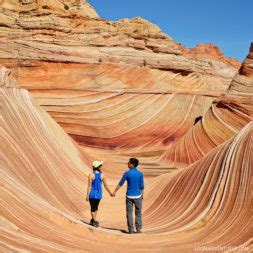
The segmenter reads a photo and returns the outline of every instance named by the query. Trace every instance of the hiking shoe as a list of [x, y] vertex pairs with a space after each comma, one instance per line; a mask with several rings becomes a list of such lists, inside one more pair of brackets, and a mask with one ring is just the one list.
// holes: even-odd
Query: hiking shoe
[[97, 221], [93, 221], [93, 225], [94, 227], [98, 227], [99, 226], [99, 222]]
[[129, 234], [133, 234], [135, 232], [133, 230], [129, 230], [128, 233]]
[[92, 218], [90, 221], [90, 225], [94, 226], [93, 225], [94, 221]]
[[142, 233], [142, 231], [141, 230], [137, 230], [136, 233]]

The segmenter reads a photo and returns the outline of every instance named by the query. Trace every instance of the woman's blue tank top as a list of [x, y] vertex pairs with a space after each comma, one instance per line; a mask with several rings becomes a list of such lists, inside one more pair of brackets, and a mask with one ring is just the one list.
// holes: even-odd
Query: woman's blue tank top
[[103, 173], [94, 173], [95, 177], [93, 181], [92, 180], [91, 190], [89, 196], [90, 199], [102, 199], [102, 183], [101, 174]]

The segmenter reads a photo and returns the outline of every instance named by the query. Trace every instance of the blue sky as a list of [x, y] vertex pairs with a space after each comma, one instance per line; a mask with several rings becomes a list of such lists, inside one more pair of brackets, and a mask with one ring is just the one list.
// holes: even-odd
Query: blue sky
[[140, 16], [159, 26], [163, 32], [169, 35], [175, 40], [190, 48], [195, 46], [198, 43], [205, 43], [210, 42], [219, 46], [226, 56], [233, 57], [242, 60], [247, 56], [250, 44], [253, 40], [253, 0], [207, 0], [179, 0], [175, 1], [165, 0], [115, 0], [89, 0], [89, 2], [97, 11], [101, 18], [105, 18], [113, 21], [123, 18], [131, 18]]

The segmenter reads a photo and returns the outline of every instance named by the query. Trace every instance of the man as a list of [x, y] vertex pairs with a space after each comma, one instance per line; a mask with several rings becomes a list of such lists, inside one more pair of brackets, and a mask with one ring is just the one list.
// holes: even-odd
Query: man
[[141, 233], [142, 223], [142, 200], [144, 197], [144, 182], [143, 173], [138, 170], [137, 168], [139, 163], [138, 159], [134, 158], [130, 158], [128, 164], [129, 171], [125, 172], [121, 180], [115, 190], [113, 194], [115, 196], [117, 192], [124, 183], [126, 181], [127, 181], [126, 204], [126, 212], [128, 229], [128, 233], [130, 234], [134, 233], [133, 220], [133, 204], [135, 207], [135, 223], [136, 231], [137, 233]]

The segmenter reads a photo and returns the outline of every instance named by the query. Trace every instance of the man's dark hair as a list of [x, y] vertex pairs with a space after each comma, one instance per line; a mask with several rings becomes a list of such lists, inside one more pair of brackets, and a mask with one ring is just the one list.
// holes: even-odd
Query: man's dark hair
[[129, 161], [130, 164], [133, 164], [136, 168], [138, 166], [139, 162], [139, 160], [135, 158], [130, 158]]

